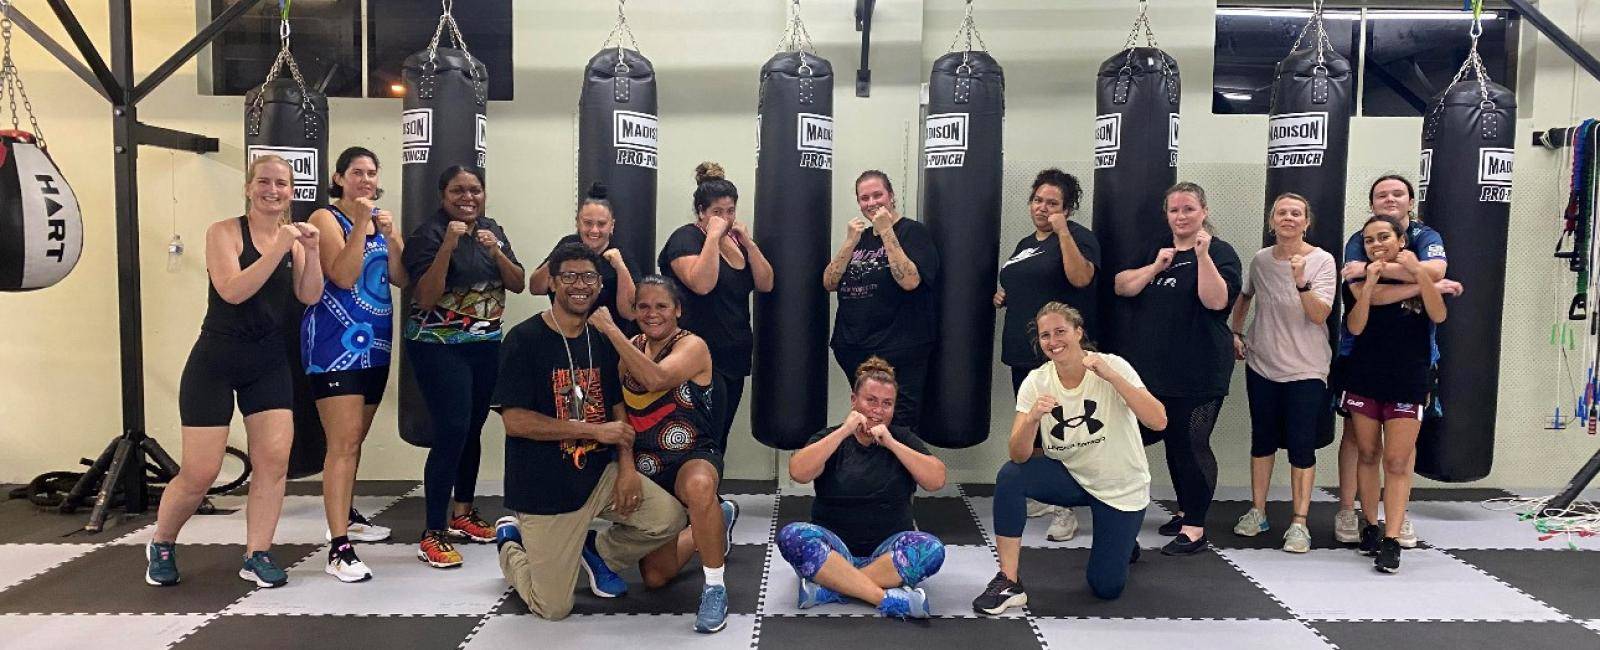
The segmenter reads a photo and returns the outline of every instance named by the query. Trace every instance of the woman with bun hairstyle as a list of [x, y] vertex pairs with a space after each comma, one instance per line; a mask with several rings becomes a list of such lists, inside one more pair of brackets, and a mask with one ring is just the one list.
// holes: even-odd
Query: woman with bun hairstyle
[[753, 349], [750, 307], [750, 293], [772, 291], [775, 272], [749, 231], [747, 224], [737, 218], [738, 191], [719, 164], [705, 161], [695, 169], [696, 189], [693, 194], [694, 222], [680, 227], [671, 234], [658, 257], [660, 273], [686, 289], [681, 326], [702, 338], [710, 348], [714, 369], [712, 404], [717, 416], [716, 447], [726, 453], [729, 432], [742, 397], [746, 377], [750, 375]]
[[[599, 254], [606, 263], [598, 271], [602, 279], [600, 294], [594, 304], [608, 309], [624, 333], [630, 336], [638, 332], [633, 323], [634, 317], [635, 280], [624, 259], [621, 251], [612, 240], [615, 224], [614, 214], [605, 184], [596, 182], [589, 189], [579, 203], [575, 218], [576, 232], [562, 237], [551, 250], [569, 243], [580, 243]], [[528, 281], [531, 293], [553, 295], [548, 257], [531, 273]]]
[[311, 380], [311, 389], [327, 440], [323, 472], [323, 493], [330, 545], [325, 571], [343, 582], [359, 582], [372, 578], [370, 570], [356, 555], [351, 541], [374, 542], [386, 540], [391, 531], [371, 523], [352, 506], [353, 492], [363, 443], [385, 391], [393, 349], [393, 312], [390, 286], [405, 287], [408, 279], [402, 262], [403, 239], [396, 230], [392, 214], [373, 203], [381, 196], [378, 159], [371, 150], [352, 146], [338, 156], [329, 192], [334, 202], [310, 214], [309, 223], [319, 232], [320, 264], [326, 281], [319, 301], [306, 310], [301, 323], [302, 363]]

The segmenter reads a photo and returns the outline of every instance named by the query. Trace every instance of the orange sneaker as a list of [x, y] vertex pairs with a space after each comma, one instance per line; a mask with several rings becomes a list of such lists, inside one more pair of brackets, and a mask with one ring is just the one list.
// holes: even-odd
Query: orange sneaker
[[443, 531], [431, 530], [425, 532], [421, 539], [417, 553], [418, 559], [436, 568], [447, 568], [459, 566], [464, 562], [460, 553], [455, 549]]
[[453, 516], [450, 521], [448, 527], [448, 533], [459, 539], [466, 539], [480, 543], [489, 543], [495, 541], [495, 535], [494, 530], [488, 522], [481, 518], [477, 509], [474, 508], [467, 513]]

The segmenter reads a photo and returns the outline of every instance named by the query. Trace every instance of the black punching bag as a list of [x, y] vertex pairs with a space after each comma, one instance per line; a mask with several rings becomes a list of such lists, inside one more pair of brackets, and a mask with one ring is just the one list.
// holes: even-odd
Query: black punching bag
[[[1095, 163], [1092, 227], [1102, 251], [1102, 267], [1098, 272], [1107, 280], [1122, 270], [1147, 264], [1151, 261], [1140, 258], [1151, 239], [1169, 231], [1163, 211], [1163, 192], [1175, 183], [1178, 146], [1180, 79], [1176, 60], [1156, 47], [1135, 47], [1121, 51], [1101, 64], [1096, 80]], [[1116, 353], [1121, 347], [1120, 335], [1132, 329], [1131, 301], [1114, 295], [1114, 282], [1103, 281], [1099, 283], [1099, 348]]]
[[[407, 235], [438, 212], [441, 198], [437, 180], [449, 166], [461, 165], [486, 168], [486, 115], [488, 83], [485, 65], [466, 51], [445, 47], [417, 52], [405, 60], [403, 70], [405, 89], [401, 134], [403, 179], [402, 228]], [[431, 421], [408, 359], [398, 354], [400, 361], [399, 429], [402, 440], [420, 447], [430, 447], [433, 435]], [[409, 318], [411, 289], [403, 291], [404, 310], [395, 310]], [[396, 341], [397, 350], [404, 345]]]
[[1416, 471], [1430, 479], [1448, 482], [1474, 481], [1488, 476], [1492, 464], [1496, 420], [1503, 303], [1517, 103], [1512, 92], [1494, 82], [1460, 81], [1451, 86], [1435, 99], [1423, 125], [1419, 214], [1450, 246], [1448, 276], [1467, 288], [1463, 294], [1449, 299], [1449, 318], [1436, 329], [1439, 354], [1436, 399], [1442, 409], [1442, 418], [1431, 411], [1425, 416], [1418, 442]]
[[[1268, 124], [1267, 159], [1264, 224], [1270, 224], [1271, 203], [1280, 193], [1291, 192], [1305, 196], [1315, 217], [1304, 239], [1334, 256], [1336, 270], [1341, 267], [1345, 235], [1343, 231], [1351, 107], [1354, 95], [1354, 78], [1348, 61], [1325, 43], [1321, 48], [1314, 46], [1294, 50], [1276, 66]], [[1325, 447], [1335, 439], [1332, 409], [1321, 412], [1317, 426], [1317, 448]], [[1330, 344], [1336, 348], [1342, 324], [1337, 300], [1327, 322]], [[1265, 227], [1262, 245], [1271, 245], [1276, 239]]]
[[[276, 155], [288, 161], [293, 173], [292, 219], [303, 223], [315, 209], [327, 203], [326, 163], [328, 143], [328, 110], [326, 96], [304, 85], [302, 79], [277, 77], [274, 72], [265, 83], [249, 92], [246, 97], [246, 149], [248, 162], [264, 155]], [[305, 306], [292, 298], [284, 305], [283, 334], [294, 380], [294, 436], [288, 467], [288, 478], [300, 478], [321, 472], [326, 450], [324, 433], [301, 357], [300, 328]]]
[[657, 164], [658, 131], [656, 79], [651, 62], [635, 50], [614, 47], [601, 50], [587, 64], [579, 103], [578, 188], [589, 188], [596, 182], [604, 183], [609, 189], [615, 222], [612, 242], [622, 253], [629, 269], [639, 276], [653, 273], [655, 264]]
[[769, 446], [790, 451], [804, 446], [810, 436], [826, 425], [828, 360], [828, 296], [819, 280], [829, 258], [833, 140], [833, 75], [829, 61], [798, 50], [776, 54], [762, 67], [758, 111], [758, 146], [754, 225], [776, 276], [773, 292], [756, 294], [753, 317], [755, 335], [752, 398], [752, 425], [754, 438]]
[[945, 268], [936, 288], [939, 304], [938, 340], [932, 355], [918, 434], [929, 444], [949, 448], [966, 448], [982, 443], [989, 436], [989, 399], [993, 365], [994, 313], [992, 298], [997, 283], [1003, 162], [1001, 141], [1004, 112], [1004, 78], [1001, 66], [984, 51], [965, 51], [946, 54], [934, 62], [930, 78], [924, 144], [923, 217]]
[[75, 266], [81, 254], [83, 242], [83, 227], [79, 204], [74, 192], [45, 150], [39, 147], [33, 134], [21, 131], [0, 130], [0, 291], [27, 291], [52, 286], [64, 278]]

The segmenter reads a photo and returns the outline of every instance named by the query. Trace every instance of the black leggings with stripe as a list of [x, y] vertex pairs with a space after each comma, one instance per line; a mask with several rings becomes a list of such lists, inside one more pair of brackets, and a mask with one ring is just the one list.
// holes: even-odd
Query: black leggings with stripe
[[1164, 431], [1153, 431], [1140, 425], [1145, 446], [1166, 441], [1166, 460], [1185, 525], [1204, 527], [1206, 516], [1215, 493], [1218, 473], [1217, 461], [1211, 447], [1210, 440], [1224, 396], [1204, 397], [1171, 397], [1155, 395], [1165, 408], [1168, 424]]

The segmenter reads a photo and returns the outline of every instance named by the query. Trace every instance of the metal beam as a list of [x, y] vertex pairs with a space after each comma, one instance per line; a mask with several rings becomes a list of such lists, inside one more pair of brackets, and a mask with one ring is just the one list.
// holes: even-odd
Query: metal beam
[[214, 153], [220, 150], [218, 139], [181, 131], [154, 126], [137, 121], [135, 129], [138, 144], [199, 153]]
[[857, 0], [855, 11], [855, 21], [856, 29], [862, 33], [860, 65], [857, 71], [855, 89], [857, 97], [866, 97], [870, 96], [871, 78], [871, 72], [869, 62], [872, 20], [876, 2], [872, 0]]
[[1506, 0], [1507, 4], [1516, 10], [1522, 17], [1530, 22], [1582, 68], [1596, 79], [1600, 81], [1600, 62], [1580, 44], [1576, 42], [1528, 0]]
[[[121, 91], [115, 95], [125, 100], [112, 105], [114, 178], [114, 196], [118, 274], [119, 331], [123, 436], [135, 451], [146, 435], [139, 235], [137, 165], [139, 127], [135, 102], [127, 101], [129, 92]], [[116, 84], [122, 89], [133, 88], [134, 72], [132, 0], [109, 0], [110, 55]], [[145, 454], [130, 452], [126, 471], [111, 473], [105, 481], [122, 480], [126, 502], [125, 511], [130, 514], [143, 513], [147, 506], [147, 485], [145, 479]], [[64, 4], [64, 0], [51, 0], [52, 5]]]
[[[122, 103], [122, 99], [126, 94], [126, 86], [119, 84], [117, 77], [113, 74], [65, 0], [48, 0], [48, 3], [62, 24], [90, 70], [99, 81], [109, 100], [114, 104]], [[111, 0], [112, 12], [116, 12], [118, 0]], [[131, 79], [127, 82], [131, 85]]]
[[111, 101], [111, 97], [98, 78], [68, 50], [45, 32], [35, 23], [25, 16], [19, 8], [13, 6], [9, 8], [9, 19], [67, 68], [108, 101]]
[[136, 103], [147, 95], [196, 55], [202, 48], [209, 44], [236, 19], [257, 5], [262, 0], [239, 0], [224, 11], [152, 72], [132, 90], [128, 103]]

